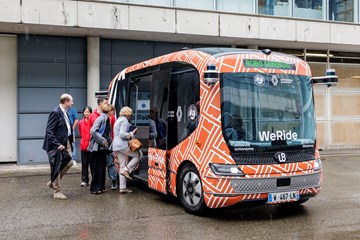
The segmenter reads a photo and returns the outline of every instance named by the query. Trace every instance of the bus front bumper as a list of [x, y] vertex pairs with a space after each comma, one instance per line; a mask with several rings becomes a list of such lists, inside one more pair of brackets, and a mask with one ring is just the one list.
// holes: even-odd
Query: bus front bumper
[[[322, 175], [322, 171], [309, 174], [293, 175], [276, 177], [246, 178], [207, 178], [207, 183], [204, 187], [204, 200], [208, 207], [213, 208], [228, 206], [235, 204], [242, 201], [246, 201], [267, 200], [269, 193], [292, 192], [298, 192], [300, 199], [316, 196], [321, 191]], [[221, 188], [217, 187], [215, 188], [212, 186], [222, 186]]]

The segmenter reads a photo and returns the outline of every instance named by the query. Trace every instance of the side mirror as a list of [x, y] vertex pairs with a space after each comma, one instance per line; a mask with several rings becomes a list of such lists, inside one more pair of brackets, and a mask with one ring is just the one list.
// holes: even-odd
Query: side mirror
[[326, 85], [329, 87], [333, 86], [337, 86], [338, 82], [338, 78], [335, 74], [335, 69], [327, 69], [326, 74], [326, 76], [314, 77], [312, 79], [312, 83], [318, 85]]

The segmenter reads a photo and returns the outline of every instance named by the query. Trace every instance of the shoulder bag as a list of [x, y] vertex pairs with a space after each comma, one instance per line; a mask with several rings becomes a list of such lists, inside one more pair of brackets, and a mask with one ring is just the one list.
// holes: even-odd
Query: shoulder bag
[[128, 143], [129, 147], [129, 149], [133, 152], [135, 152], [139, 150], [143, 147], [143, 145], [138, 139], [134, 138], [132, 139], [130, 139]]

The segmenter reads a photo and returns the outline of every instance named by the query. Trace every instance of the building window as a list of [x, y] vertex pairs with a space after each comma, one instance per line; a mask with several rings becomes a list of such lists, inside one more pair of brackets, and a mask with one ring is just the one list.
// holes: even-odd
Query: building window
[[329, 20], [340, 21], [350, 22], [354, 22], [354, 0], [330, 0], [329, 3]]
[[218, 0], [217, 3], [217, 10], [222, 11], [229, 12], [248, 13], [255, 13], [254, 6], [254, 1], [252, 0], [245, 0], [241, 1], [235, 0]]
[[326, 19], [326, 12], [322, 0], [295, 0], [293, 14], [294, 17], [304, 18], [317, 19]]
[[289, 0], [258, 0], [258, 13], [261, 14], [271, 15], [280, 16], [290, 16], [290, 13]]
[[129, 0], [129, 3], [140, 4], [152, 5], [165, 6], [172, 6], [172, 0]]
[[196, 0], [198, 1], [190, 0], [175, 0], [175, 6], [178, 7], [191, 8], [195, 9], [210, 10], [214, 10], [214, 5], [215, 7], [214, 0], [200, 0], [202, 1]]

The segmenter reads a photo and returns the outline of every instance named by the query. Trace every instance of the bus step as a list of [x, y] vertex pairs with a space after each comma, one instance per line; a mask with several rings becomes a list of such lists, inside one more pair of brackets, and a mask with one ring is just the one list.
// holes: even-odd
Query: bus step
[[140, 174], [132, 175], [133, 179], [134, 178], [147, 183], [148, 181], [148, 173], [146, 169], [146, 171], [144, 170], [140, 170], [139, 173]]

